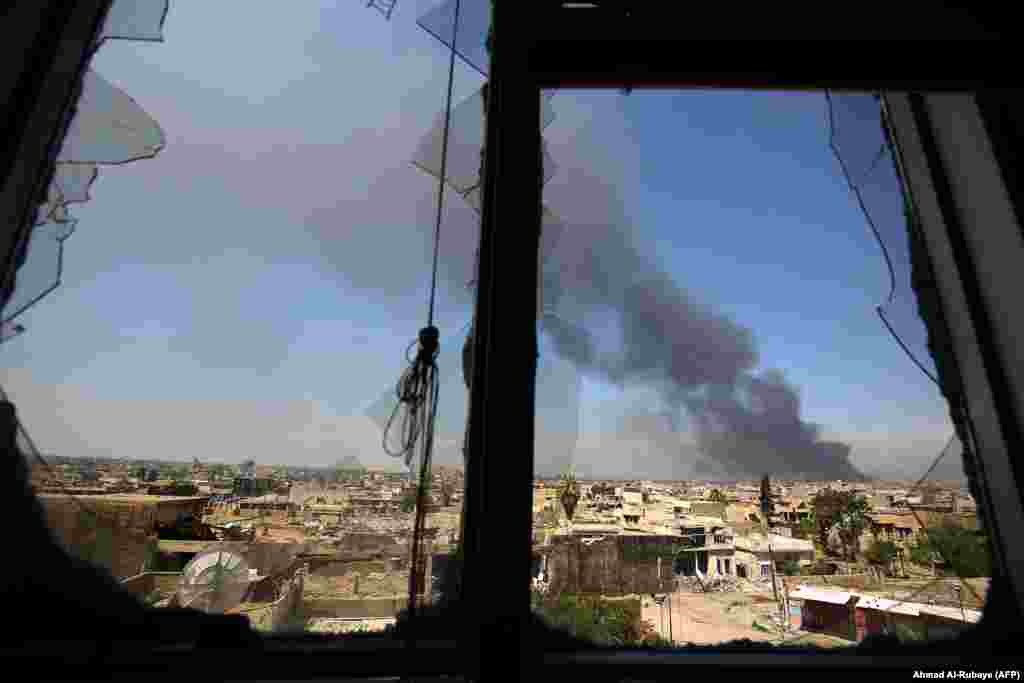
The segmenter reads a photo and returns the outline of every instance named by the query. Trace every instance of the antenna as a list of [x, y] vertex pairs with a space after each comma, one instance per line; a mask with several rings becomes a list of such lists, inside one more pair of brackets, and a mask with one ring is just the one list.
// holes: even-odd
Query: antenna
[[221, 614], [242, 603], [249, 590], [250, 580], [250, 569], [245, 558], [222, 545], [215, 545], [197, 554], [185, 567], [176, 592], [177, 601], [181, 607], [196, 609], [211, 614]]

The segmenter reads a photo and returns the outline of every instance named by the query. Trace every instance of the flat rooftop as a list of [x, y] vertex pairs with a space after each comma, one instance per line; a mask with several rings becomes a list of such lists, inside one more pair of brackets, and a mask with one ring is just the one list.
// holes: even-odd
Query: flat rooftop
[[91, 501], [135, 504], [189, 503], [208, 500], [209, 496], [166, 496], [142, 494], [78, 494], [74, 493], [62, 494], [55, 494], [43, 493], [36, 497], [44, 499], [55, 499], [73, 497], [82, 498]]

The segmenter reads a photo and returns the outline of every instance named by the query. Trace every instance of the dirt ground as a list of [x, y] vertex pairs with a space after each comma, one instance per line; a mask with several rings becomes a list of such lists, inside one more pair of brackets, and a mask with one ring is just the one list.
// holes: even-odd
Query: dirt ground
[[713, 644], [740, 639], [749, 639], [755, 641], [778, 641], [781, 634], [776, 630], [767, 633], [752, 626], [755, 621], [766, 626], [770, 626], [769, 616], [778, 609], [770, 597], [767, 601], [761, 596], [738, 593], [693, 593], [675, 592], [660, 607], [648, 599], [644, 601], [641, 618], [650, 622], [663, 637], [670, 638], [680, 645], [690, 643], [700, 645]]

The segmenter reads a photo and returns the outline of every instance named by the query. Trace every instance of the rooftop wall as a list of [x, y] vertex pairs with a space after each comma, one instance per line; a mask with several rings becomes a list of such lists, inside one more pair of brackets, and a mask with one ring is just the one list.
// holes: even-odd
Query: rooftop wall
[[136, 502], [112, 503], [102, 499], [76, 501], [66, 496], [44, 497], [39, 499], [49, 526], [59, 544], [69, 553], [105, 569], [118, 579], [131, 577], [142, 572], [155, 541], [154, 529], [157, 518], [156, 506]]
[[305, 570], [299, 569], [290, 580], [283, 586], [280, 596], [274, 602], [246, 609], [239, 609], [234, 613], [243, 614], [248, 618], [253, 629], [262, 632], [278, 632], [294, 625], [301, 615], [303, 589], [304, 591]]
[[[660, 566], [655, 556], [645, 558], [646, 552], [629, 552], [633, 550], [669, 548], [679, 543], [679, 538], [670, 536], [626, 536], [613, 537], [587, 544], [574, 537], [555, 537], [547, 562], [551, 590], [558, 592], [585, 593], [597, 593], [609, 595], [670, 592], [675, 586], [671, 559], [661, 559]], [[628, 559], [632, 556], [642, 559]]]

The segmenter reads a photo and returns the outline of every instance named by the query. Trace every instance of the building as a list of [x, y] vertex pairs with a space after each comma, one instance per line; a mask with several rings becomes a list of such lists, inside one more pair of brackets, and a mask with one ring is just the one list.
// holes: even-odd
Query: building
[[71, 553], [107, 569], [115, 577], [121, 579], [139, 574], [151, 558], [160, 538], [188, 535], [201, 535], [201, 521], [206, 502], [206, 497], [172, 497], [126, 494], [76, 496], [40, 494], [38, 498], [51, 529], [61, 544]]
[[268, 477], [254, 477], [240, 476], [235, 478], [232, 489], [232, 493], [237, 496], [244, 497], [262, 496], [274, 490], [276, 482], [272, 479]]
[[803, 520], [809, 518], [812, 512], [811, 506], [805, 501], [799, 498], [783, 498], [776, 503], [776, 514], [779, 520], [786, 524], [793, 525], [797, 525]]
[[789, 593], [790, 600], [800, 602], [801, 628], [808, 631], [823, 633], [858, 642], [871, 635], [897, 633], [902, 629], [908, 629], [926, 640], [954, 635], [980, 621], [982, 611], [975, 609], [939, 606], [896, 600], [844, 591], [839, 591], [807, 586], [799, 586]]
[[267, 494], [262, 496], [242, 499], [239, 504], [239, 510], [278, 511], [290, 511], [298, 509], [298, 505], [292, 502], [289, 496], [274, 494]]
[[[869, 534], [880, 540], [889, 541], [901, 546], [907, 546], [922, 540], [925, 529], [950, 524], [969, 529], [978, 529], [978, 522], [976, 512], [964, 512], [956, 513], [927, 510], [915, 510], [871, 514], [872, 526]], [[862, 547], [871, 542], [867, 532], [862, 540]]]
[[684, 576], [701, 576], [736, 575], [735, 558], [735, 536], [732, 530], [719, 519], [685, 516], [679, 521], [680, 545], [674, 563], [674, 573]]
[[800, 602], [801, 626], [803, 630], [830, 635], [849, 640], [856, 640], [856, 631], [854, 611], [855, 605], [860, 599], [859, 595], [842, 591], [833, 591], [807, 586], [799, 586], [788, 594], [790, 599]]
[[737, 563], [742, 567], [738, 576], [747, 578], [766, 577], [771, 575], [771, 566], [774, 559], [776, 571], [782, 571], [786, 563], [795, 562], [800, 566], [809, 566], [816, 560], [813, 541], [792, 538], [773, 534], [766, 536], [752, 534], [745, 537], [738, 537], [735, 542]]

